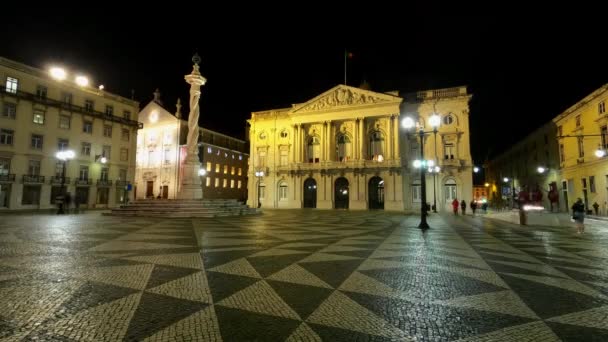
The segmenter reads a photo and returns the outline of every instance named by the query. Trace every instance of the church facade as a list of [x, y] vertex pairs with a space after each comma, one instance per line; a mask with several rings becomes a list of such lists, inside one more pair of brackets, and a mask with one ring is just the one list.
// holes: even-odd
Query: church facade
[[253, 112], [249, 123], [250, 152], [251, 160], [249, 167], [248, 204], [253, 207], [272, 208], [293, 208], [414, 210], [420, 208], [420, 170], [415, 168], [413, 161], [420, 158], [420, 142], [417, 134], [410, 134], [403, 129], [401, 123], [405, 116], [411, 116], [423, 126], [434, 112], [440, 115], [442, 124], [435, 133], [425, 135], [424, 160], [434, 160], [441, 168], [439, 174], [426, 174], [427, 203], [432, 204], [436, 201], [438, 210], [447, 210], [454, 198], [471, 200], [472, 188], [472, 164], [469, 145], [468, 104], [471, 97], [464, 87], [430, 90], [402, 96], [396, 92], [381, 93], [343, 85], [339, 85], [305, 102], [294, 105], [290, 108]]

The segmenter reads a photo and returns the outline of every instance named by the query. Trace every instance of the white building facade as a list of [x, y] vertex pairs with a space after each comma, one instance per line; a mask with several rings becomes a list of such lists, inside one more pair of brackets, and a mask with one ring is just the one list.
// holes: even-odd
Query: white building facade
[[438, 130], [436, 137], [432, 134], [426, 136], [425, 159], [435, 159], [443, 170], [435, 177], [427, 173], [427, 202], [432, 204], [435, 194], [439, 210], [447, 209], [453, 198], [470, 200], [472, 189], [472, 167], [469, 143], [468, 104], [470, 97], [464, 87], [419, 92], [409, 101], [404, 101], [396, 92], [380, 93], [343, 85], [339, 85], [306, 102], [283, 109], [255, 112], [249, 121], [250, 153], [248, 203], [251, 207], [274, 208], [293, 208], [414, 210], [420, 207], [420, 171], [412, 167], [414, 160], [420, 158], [419, 142], [415, 135], [408, 135], [400, 124], [405, 115], [413, 116], [420, 122], [426, 122], [434, 112], [441, 115], [443, 124]]

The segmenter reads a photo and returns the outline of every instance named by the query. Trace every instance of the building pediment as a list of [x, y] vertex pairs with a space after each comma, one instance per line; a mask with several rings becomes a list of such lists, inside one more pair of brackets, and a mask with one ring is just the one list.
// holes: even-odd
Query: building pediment
[[397, 96], [374, 92], [344, 85], [339, 85], [302, 104], [296, 105], [290, 114], [297, 114], [324, 111], [328, 111], [336, 109], [341, 109], [351, 107], [374, 105], [379, 104], [400, 103], [402, 99]]

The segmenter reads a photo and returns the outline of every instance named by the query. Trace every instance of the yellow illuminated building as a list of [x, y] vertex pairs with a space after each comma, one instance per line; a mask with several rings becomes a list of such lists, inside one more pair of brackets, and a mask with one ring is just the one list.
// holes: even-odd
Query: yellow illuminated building
[[570, 208], [577, 198], [582, 198], [588, 210], [593, 210], [593, 204], [598, 203], [600, 214], [608, 215], [608, 158], [605, 153], [608, 148], [608, 84], [606, 84], [575, 104], [553, 119], [557, 128], [560, 156], [560, 190], [566, 198], [566, 202]]
[[416, 134], [407, 134], [401, 123], [404, 116], [411, 116], [429, 132], [428, 119], [435, 113], [440, 116], [441, 124], [436, 134], [431, 133], [425, 136], [425, 160], [432, 160], [441, 167], [441, 172], [435, 175], [429, 173], [426, 177], [426, 196], [428, 204], [433, 204], [435, 194], [438, 210], [448, 210], [453, 198], [471, 200], [472, 188], [472, 164], [470, 155], [468, 105], [471, 96], [464, 87], [431, 90], [402, 95], [395, 92], [382, 93], [344, 85], [339, 85], [305, 102], [281, 109], [253, 112], [249, 122], [250, 154], [248, 205], [256, 207], [269, 208], [298, 208], [414, 210], [421, 207], [421, 190], [419, 170], [413, 167], [413, 161], [420, 158], [419, 141]]

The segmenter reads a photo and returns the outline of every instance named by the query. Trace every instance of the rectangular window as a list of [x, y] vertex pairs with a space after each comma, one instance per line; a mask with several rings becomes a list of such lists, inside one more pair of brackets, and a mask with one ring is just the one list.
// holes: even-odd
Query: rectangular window
[[13, 144], [14, 136], [14, 131], [12, 130], [4, 129], [0, 129], [0, 144], [5, 145], [11, 145]]
[[39, 185], [24, 185], [23, 188], [22, 201], [22, 205], [39, 205], [41, 186]]
[[212, 163], [210, 162], [206, 162], [206, 171], [210, 172], [212, 167]]
[[69, 145], [69, 140], [67, 139], [58, 139], [58, 150], [61, 151], [67, 150]]
[[94, 101], [89, 99], [86, 99], [84, 104], [85, 110], [85, 111], [89, 112], [93, 112], [94, 110]]
[[454, 144], [450, 143], [446, 143], [445, 145], [444, 143], [444, 159], [448, 160], [449, 159], [454, 159], [454, 154], [455, 150], [454, 148]]
[[110, 125], [104, 125], [103, 134], [104, 137], [111, 137], [112, 135], [112, 126]]
[[33, 122], [39, 124], [44, 124], [45, 117], [45, 113], [42, 111], [38, 110], [34, 110], [33, 115]]
[[581, 123], [581, 115], [577, 115], [575, 118], [575, 125], [577, 128], [580, 127]]
[[8, 118], [15, 119], [16, 115], [16, 108], [17, 110], [16, 104], [12, 103], [5, 102], [3, 107], [2, 116]]
[[259, 151], [258, 154], [258, 167], [265, 167], [266, 165], [266, 151]]
[[239, 155], [239, 158], [237, 159], [242, 160], [242, 155]]
[[226, 188], [227, 186], [227, 179], [223, 179], [223, 188]]
[[418, 184], [413, 184], [412, 187], [412, 201], [416, 203], [420, 203], [421, 201], [421, 186]]
[[65, 104], [70, 104], [72, 103], [72, 99], [73, 97], [71, 93], [64, 92], [63, 94], [62, 92], [62, 102], [67, 103]]
[[287, 200], [288, 195], [287, 192], [287, 184], [285, 183], [281, 183], [279, 186], [279, 200]]
[[16, 94], [18, 89], [18, 79], [16, 78], [11, 77], [7, 77], [6, 86], [6, 92]]
[[43, 147], [43, 137], [42, 135], [32, 134], [31, 141], [31, 148], [36, 149], [42, 149]]
[[578, 137], [578, 152], [579, 158], [583, 158], [584, 156], [584, 144], [583, 137]]
[[83, 141], [81, 149], [81, 154], [85, 156], [90, 156], [91, 150], [91, 144]]
[[608, 126], [604, 126], [602, 127], [601, 128], [601, 143], [602, 147], [604, 150], [608, 149]]
[[601, 115], [605, 113], [606, 113], [606, 105], [605, 101], [601, 101], [598, 105], [598, 113]]
[[83, 124], [83, 132], [85, 133], [92, 134], [93, 128], [92, 124], [93, 125], [92, 121], [84, 121]]
[[562, 136], [563, 129], [561, 125], [559, 126], [558, 127], [558, 137]]
[[105, 112], [106, 116], [111, 116], [109, 117], [113, 116], [113, 110], [114, 110], [113, 106], [109, 105], [106, 105], [105, 108]]
[[[126, 148], [121, 148], [120, 153], [120, 161], [128, 161], [128, 149]], [[166, 161], [165, 161], [166, 163], [168, 162]]]
[[240, 189], [242, 185], [242, 184], [241, 180], [238, 180], [237, 185], [238, 185], [238, 189]]
[[595, 176], [589, 176], [589, 186], [591, 194], [596, 192], [595, 180]]
[[220, 179], [219, 178], [215, 178], [215, 184], [214, 184], [216, 188], [219, 187], [219, 183]]
[[209, 187], [211, 183], [211, 177], [206, 177], [206, 186]]
[[129, 129], [127, 129], [123, 128], [122, 131], [121, 135], [121, 139], [124, 141], [129, 141], [130, 137], [130, 133]]
[[131, 115], [130, 111], [125, 111], [127, 110], [123, 111], [123, 118], [127, 120], [130, 120], [131, 119]]
[[70, 127], [70, 116], [66, 115], [60, 115], [59, 120], [59, 128], [65, 129], [69, 129]]
[[212, 153], [212, 148], [211, 147], [207, 147], [207, 153]]
[[108, 180], [109, 170], [109, 168], [103, 168], [101, 169], [100, 178], [101, 180], [106, 181]]
[[281, 150], [280, 153], [280, 159], [279, 161], [281, 166], [287, 166], [288, 164], [288, 150]]
[[59, 178], [59, 180], [61, 176], [62, 178], [63, 170], [63, 163], [64, 162], [60, 161], [56, 163], [55, 168], [55, 177]]
[[102, 148], [102, 156], [108, 158], [106, 159], [111, 159], [111, 146], [107, 145], [104, 145]]
[[7, 158], [0, 158], [0, 175], [8, 175], [10, 172], [10, 165], [11, 159]]
[[127, 170], [125, 169], [120, 169], [119, 172], [119, 176], [118, 180], [125, 181], [127, 180]]
[[221, 168], [220, 164], [216, 164], [215, 172], [218, 173], [220, 173]]
[[167, 165], [171, 164], [171, 155], [172, 157], [171, 149], [169, 148], [165, 148], [164, 151], [164, 164]]
[[40, 160], [30, 160], [28, 166], [28, 175], [40, 175], [40, 164], [41, 166]]
[[224, 165], [224, 174], [228, 174], [228, 165]]
[[235, 175], [235, 171], [236, 169], [233, 165], [231, 168], [231, 175]]
[[235, 186], [235, 182], [232, 178], [230, 181], [230, 188], [234, 188]]
[[39, 99], [46, 99], [48, 90], [47, 87], [39, 85], [38, 84], [36, 91], [36, 97]]
[[89, 167], [87, 166], [80, 166], [79, 175], [79, 179], [82, 180], [88, 180], [89, 178]]
[[562, 144], [559, 145], [560, 160], [562, 163], [565, 162], [565, 154], [564, 145]]
[[242, 174], [242, 169], [240, 168], [238, 168], [238, 175], [241, 176]]

